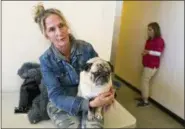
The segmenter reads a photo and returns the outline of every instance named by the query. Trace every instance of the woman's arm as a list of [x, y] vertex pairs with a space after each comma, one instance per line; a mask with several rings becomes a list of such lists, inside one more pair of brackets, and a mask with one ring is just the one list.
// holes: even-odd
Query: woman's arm
[[75, 115], [79, 113], [81, 111], [90, 109], [89, 108], [89, 101], [81, 97], [76, 97], [68, 96], [64, 95], [64, 93], [61, 86], [60, 82], [57, 79], [54, 73], [48, 65], [49, 61], [43, 57], [41, 57], [40, 60], [42, 76], [44, 83], [44, 84], [47, 88], [48, 92], [48, 96], [51, 102], [56, 105], [56, 107], [63, 110], [67, 112], [71, 115]]
[[150, 55], [157, 56], [161, 56], [161, 52], [157, 51], [154, 51], [150, 50], [149, 53]]
[[149, 53], [150, 55], [157, 56], [161, 56], [162, 51], [163, 53], [164, 47], [164, 43], [163, 39], [160, 39], [156, 41], [155, 46], [155, 50], [150, 50]]

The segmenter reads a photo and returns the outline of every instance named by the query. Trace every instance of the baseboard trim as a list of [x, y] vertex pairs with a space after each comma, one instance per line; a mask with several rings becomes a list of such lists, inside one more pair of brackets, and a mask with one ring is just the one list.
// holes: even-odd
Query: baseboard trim
[[[163, 111], [169, 115], [184, 127], [185, 127], [185, 120], [178, 116], [174, 113], [159, 103], [153, 99], [151, 98], [149, 98], [150, 103], [151, 102]], [[125, 86], [127, 86], [131, 89], [139, 94], [141, 94], [141, 91], [134, 86], [123, 79], [117, 75], [114, 76], [125, 84], [127, 85]]]

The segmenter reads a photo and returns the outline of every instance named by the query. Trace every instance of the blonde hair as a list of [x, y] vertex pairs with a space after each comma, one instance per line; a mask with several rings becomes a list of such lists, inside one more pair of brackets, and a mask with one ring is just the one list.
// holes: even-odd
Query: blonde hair
[[64, 23], [64, 25], [68, 27], [69, 29], [69, 27], [66, 20], [64, 16], [59, 10], [54, 8], [46, 9], [44, 7], [42, 3], [40, 3], [36, 5], [34, 11], [34, 20], [39, 26], [42, 33], [45, 33], [46, 28], [45, 23], [45, 19], [49, 16], [53, 14], [54, 14], [60, 17], [61, 19]]

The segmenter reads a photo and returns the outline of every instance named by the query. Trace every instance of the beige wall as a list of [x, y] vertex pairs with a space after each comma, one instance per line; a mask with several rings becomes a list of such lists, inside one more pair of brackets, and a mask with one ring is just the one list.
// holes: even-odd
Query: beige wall
[[[17, 71], [21, 66], [25, 62], [29, 61], [34, 62], [38, 62], [38, 58], [47, 48], [51, 44], [45, 40], [38, 27], [34, 22], [32, 16], [32, 9], [35, 4], [39, 2], [36, 1], [3, 1], [2, 4], [2, 91], [18, 91], [23, 80], [17, 75]], [[102, 58], [109, 60], [111, 51], [112, 39], [114, 20], [116, 1], [53, 1], [44, 1], [45, 8], [50, 8], [52, 7], [60, 9], [64, 14], [69, 22], [71, 28], [73, 33], [76, 37], [80, 39], [85, 40], [91, 43]]]
[[184, 119], [184, 1], [156, 1], [158, 2], [150, 1], [143, 1], [131, 2], [125, 1], [123, 4], [121, 27], [117, 49], [115, 66], [115, 70], [116, 74], [133, 85], [139, 88], [142, 68], [141, 59], [141, 53], [144, 47], [145, 42], [146, 38], [146, 34], [147, 24], [150, 22], [155, 21], [159, 22], [166, 45], [164, 53], [161, 59], [161, 67], [152, 81], [151, 88], [152, 89], [151, 96], [152, 98], [170, 110], [179, 116]]

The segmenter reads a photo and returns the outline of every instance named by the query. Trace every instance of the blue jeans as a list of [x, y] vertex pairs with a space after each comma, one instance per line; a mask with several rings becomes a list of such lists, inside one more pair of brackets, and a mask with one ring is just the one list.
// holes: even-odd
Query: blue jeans
[[102, 120], [103, 121], [93, 120], [91, 121], [87, 120], [87, 114], [85, 111], [84, 113], [79, 115], [80, 116], [72, 116], [62, 110], [57, 108], [50, 102], [49, 102], [47, 106], [47, 111], [50, 118], [56, 127], [57, 126], [59, 128], [103, 128], [103, 125], [104, 121]]

